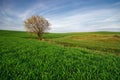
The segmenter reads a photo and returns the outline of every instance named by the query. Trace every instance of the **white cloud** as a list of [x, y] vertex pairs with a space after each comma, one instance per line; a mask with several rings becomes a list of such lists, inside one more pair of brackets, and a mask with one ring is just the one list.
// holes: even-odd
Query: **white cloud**
[[[8, 7], [6, 8], [2, 11], [1, 12], [2, 15], [0, 15], [1, 19], [0, 20], [0, 27], [2, 29], [24, 30], [23, 20], [24, 20], [32, 15], [41, 14], [45, 16], [43, 17], [47, 17], [47, 18], [51, 24], [51, 32], [76, 32], [82, 31], [80, 32], [87, 31], [93, 31], [106, 29], [110, 28], [111, 29], [116, 29], [120, 28], [120, 10], [116, 8], [102, 9], [96, 9], [95, 6], [88, 7], [84, 7], [79, 9], [75, 9], [70, 11], [66, 11], [65, 13], [59, 14], [55, 14], [54, 11], [58, 11], [63, 9], [71, 5], [68, 5], [70, 4], [58, 6], [59, 4], [60, 3], [55, 4], [51, 4], [47, 5], [42, 3], [37, 2], [39, 3], [35, 4], [34, 4], [26, 10], [23, 10], [25, 11], [18, 13], [20, 12], [15, 11]], [[120, 2], [112, 5], [113, 6], [118, 6], [120, 3]], [[13, 18], [13, 16], [16, 17], [17, 18]], [[12, 16], [8, 16], [8, 15], [12, 15]], [[63, 0], [62, 0], [63, 2], [65, 1]], [[52, 14], [53, 12], [54, 14]], [[110, 8], [110, 5], [109, 6]]]
[[46, 6], [42, 4], [38, 3], [39, 4], [36, 4], [33, 6], [29, 8], [29, 9], [22, 13], [18, 15], [22, 20], [24, 20], [32, 15], [36, 13], [37, 10], [44, 8], [46, 8]]
[[15, 11], [8, 7], [3, 10], [0, 11], [0, 17], [1, 17], [0, 21], [1, 25], [0, 23], [0, 29], [16, 30], [26, 30], [24, 28], [23, 21], [30, 16], [36, 12], [36, 10], [41, 8], [46, 7], [42, 4], [38, 4], [40, 3], [36, 4], [32, 6], [28, 9], [27, 10], [20, 13], [19, 13], [16, 11]]
[[118, 10], [110, 9], [102, 9], [100, 10], [95, 10], [83, 13], [77, 12], [74, 13], [74, 14], [67, 16], [59, 17], [58, 15], [57, 19], [55, 16], [55, 18], [53, 17], [49, 18], [50, 22], [51, 22], [52, 26], [51, 25], [52, 29], [51, 32], [69, 32], [84, 31], [93, 31], [104, 28], [119, 28], [120, 26], [120, 24], [116, 22], [120, 21], [120, 17], [119, 14], [120, 12], [116, 11]]

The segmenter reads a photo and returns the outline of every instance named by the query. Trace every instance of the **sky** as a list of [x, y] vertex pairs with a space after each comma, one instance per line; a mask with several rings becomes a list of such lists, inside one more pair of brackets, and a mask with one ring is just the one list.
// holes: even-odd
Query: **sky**
[[37, 15], [45, 17], [49, 22], [51, 24], [51, 28], [50, 32], [83, 32], [102, 31], [116, 31], [120, 32], [120, 0], [0, 0], [0, 30], [10, 30], [25, 31], [24, 22], [25, 20], [33, 15]]

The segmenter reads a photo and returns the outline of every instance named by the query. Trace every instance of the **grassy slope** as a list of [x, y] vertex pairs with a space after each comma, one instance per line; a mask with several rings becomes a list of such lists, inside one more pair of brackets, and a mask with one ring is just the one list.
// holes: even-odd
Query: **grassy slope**
[[113, 53], [119, 55], [120, 53], [120, 44], [119, 46], [120, 42], [120, 33], [118, 32], [114, 33], [116, 32], [93, 32], [89, 33], [78, 33], [70, 34], [67, 36], [62, 37], [58, 38], [54, 38], [49, 41], [51, 41], [55, 42], [55, 43], [64, 45], [65, 46], [77, 47], [84, 48], [92, 50], [100, 51], [102, 52]]
[[[90, 33], [79, 33], [59, 34], [48, 34], [44, 35], [45, 40], [48, 40], [48, 42], [44, 41], [40, 41], [36, 40], [36, 37], [29, 38], [30, 35], [29, 35], [24, 32], [18, 32], [4, 31], [0, 31], [0, 79], [3, 80], [7, 80], [11, 79], [16, 80], [30, 80], [28, 79], [35, 80], [35, 79], [42, 80], [68, 80], [66, 79], [76, 80], [118, 80], [120, 79], [119, 74], [120, 76], [120, 66], [119, 61], [120, 63], [120, 57], [115, 55], [109, 54], [101, 54], [100, 53], [93, 50], [86, 49], [82, 49], [80, 45], [80, 41], [81, 43], [80, 39], [78, 44], [75, 45], [79, 48], [69, 47], [63, 47], [59, 45], [57, 45], [58, 41], [63, 43], [67, 38], [68, 43], [70, 43], [74, 44], [74, 39], [73, 41], [71, 40], [76, 38], [70, 38], [74, 36], [78, 38], [78, 34], [81, 38], [82, 34], [83, 36], [82, 38], [84, 42], [84, 38], [86, 35], [95, 34], [111, 35], [111, 34], [115, 35], [119, 35], [120, 33], [108, 33], [104, 32]], [[116, 43], [112, 43], [112, 45], [117, 44], [115, 45], [119, 46], [118, 42], [120, 41], [116, 39]], [[55, 43], [47, 43], [50, 41], [55, 41]], [[91, 54], [93, 53], [99, 53], [99, 54]], [[114, 53], [117, 50], [113, 50]], [[119, 53], [119, 47], [118, 49], [117, 53], [118, 51]], [[88, 44], [90, 44], [89, 40]], [[68, 44], [68, 46], [72, 46], [70, 45]], [[104, 44], [108, 43], [106, 42], [107, 43], [102, 43]], [[109, 45], [108, 48], [109, 50]], [[86, 45], [87, 46], [87, 42]]]

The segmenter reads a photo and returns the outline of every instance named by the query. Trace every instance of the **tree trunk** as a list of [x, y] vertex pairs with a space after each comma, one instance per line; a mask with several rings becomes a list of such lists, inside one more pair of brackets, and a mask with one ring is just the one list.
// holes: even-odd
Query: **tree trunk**
[[42, 40], [42, 34], [41, 33], [37, 33], [39, 41], [40, 40]]

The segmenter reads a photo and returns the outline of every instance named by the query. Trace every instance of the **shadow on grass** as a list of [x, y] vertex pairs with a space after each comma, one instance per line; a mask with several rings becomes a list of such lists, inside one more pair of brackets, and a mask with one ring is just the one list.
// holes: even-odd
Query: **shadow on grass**
[[29, 39], [36, 39], [37, 40], [39, 38], [35, 37], [22, 37], [20, 38]]

